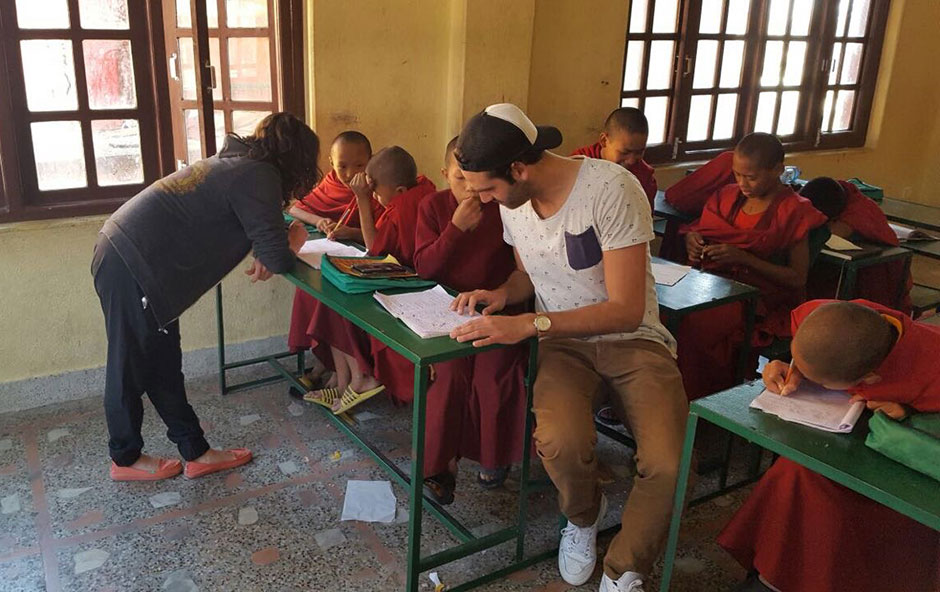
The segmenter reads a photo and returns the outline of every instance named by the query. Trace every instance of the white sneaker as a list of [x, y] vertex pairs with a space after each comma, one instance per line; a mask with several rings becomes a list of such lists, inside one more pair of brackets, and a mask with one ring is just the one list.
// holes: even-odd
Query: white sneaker
[[642, 577], [639, 573], [627, 571], [617, 580], [613, 580], [605, 574], [603, 575], [600, 583], [599, 592], [644, 592]]
[[580, 527], [573, 524], [569, 521], [567, 525], [561, 532], [561, 538], [558, 557], [558, 565], [561, 576], [567, 583], [577, 586], [583, 584], [589, 580], [593, 572], [597, 559], [596, 538], [599, 524], [606, 514], [608, 504], [606, 497], [602, 494], [598, 515], [594, 524], [587, 527]]

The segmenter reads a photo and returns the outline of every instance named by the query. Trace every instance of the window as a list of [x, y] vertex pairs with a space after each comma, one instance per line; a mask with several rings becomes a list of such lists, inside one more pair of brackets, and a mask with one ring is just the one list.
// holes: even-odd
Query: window
[[[197, 101], [191, 14], [197, 0], [9, 0], [13, 15], [0, 21], [0, 104], [0, 222], [108, 213], [153, 181], [177, 168], [175, 160], [188, 162], [201, 157], [198, 110], [204, 102]], [[207, 0], [211, 62], [219, 74], [214, 94], [218, 136], [227, 131], [250, 133], [255, 122], [271, 111], [287, 109], [303, 115], [302, 31], [301, 0]]]
[[790, 151], [857, 146], [864, 144], [875, 84], [888, 6], [888, 0], [632, 0], [628, 21], [621, 105], [643, 109], [650, 123], [648, 158], [655, 163], [709, 157], [734, 145], [746, 132], [763, 131], [778, 135]]

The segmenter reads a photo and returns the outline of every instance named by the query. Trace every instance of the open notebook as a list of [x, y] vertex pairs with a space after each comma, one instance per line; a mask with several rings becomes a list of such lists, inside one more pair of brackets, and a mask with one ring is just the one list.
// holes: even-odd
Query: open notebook
[[864, 402], [850, 402], [850, 395], [843, 391], [832, 391], [804, 380], [796, 392], [786, 396], [778, 395], [765, 390], [751, 402], [750, 407], [777, 416], [786, 421], [797, 423], [829, 432], [848, 433], [852, 431], [865, 406]]
[[296, 256], [315, 269], [320, 269], [321, 261], [324, 254], [343, 257], [354, 257], [363, 256], [366, 254], [355, 247], [324, 238], [307, 240]]
[[454, 298], [439, 285], [424, 291], [390, 295], [375, 292], [374, 297], [391, 315], [401, 320], [406, 326], [423, 339], [446, 336], [456, 327], [465, 323], [471, 319], [467, 316], [462, 316], [449, 309]]

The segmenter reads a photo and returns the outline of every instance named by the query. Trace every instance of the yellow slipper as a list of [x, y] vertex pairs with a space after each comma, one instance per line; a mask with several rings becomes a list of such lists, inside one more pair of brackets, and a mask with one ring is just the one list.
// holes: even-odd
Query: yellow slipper
[[384, 391], [386, 387], [384, 385], [380, 385], [370, 390], [359, 393], [352, 390], [351, 387], [347, 387], [339, 401], [339, 408], [333, 407], [333, 413], [337, 415], [344, 413], [359, 404]]
[[307, 392], [303, 398], [306, 401], [318, 404], [331, 409], [335, 401], [340, 398], [340, 394], [338, 388], [326, 388]]

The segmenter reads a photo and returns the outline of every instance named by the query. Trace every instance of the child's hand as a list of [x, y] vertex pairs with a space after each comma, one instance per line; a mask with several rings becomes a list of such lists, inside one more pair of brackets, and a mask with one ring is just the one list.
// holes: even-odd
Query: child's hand
[[326, 218], [322, 218], [317, 222], [316, 227], [318, 231], [324, 234], [328, 234], [331, 230], [335, 224], [332, 220]]
[[361, 240], [360, 230], [346, 226], [332, 230], [331, 240]]
[[290, 249], [296, 254], [299, 251], [306, 241], [309, 235], [303, 223], [296, 220], [294, 220], [290, 225], [288, 229], [288, 237]]
[[473, 196], [466, 199], [459, 204], [452, 217], [452, 223], [463, 232], [472, 231], [478, 226], [482, 219], [483, 214], [480, 200], [478, 196]]
[[762, 372], [762, 378], [766, 388], [771, 392], [785, 396], [790, 394], [797, 389], [803, 377], [798, 368], [779, 360], [774, 360], [767, 363]]
[[686, 242], [687, 256], [690, 262], [694, 264], [700, 263], [702, 258], [703, 250], [705, 246], [705, 241], [701, 234], [694, 232], [689, 232], [686, 236]]
[[[893, 419], [898, 420], [904, 419], [908, 415], [908, 411], [902, 404], [894, 402], [876, 401], [866, 401], [866, 407], [871, 410], [881, 412]], [[865, 401], [863, 397], [859, 395], [854, 395], [851, 400], [852, 402]]]
[[713, 245], [707, 245], [702, 248], [702, 257], [719, 265], [726, 266], [741, 264], [745, 264], [747, 260], [747, 253], [741, 249], [731, 245], [725, 244], [717, 244]]
[[365, 172], [359, 172], [349, 181], [349, 187], [360, 200], [367, 199], [371, 199], [374, 188], [374, 182], [369, 178]]

